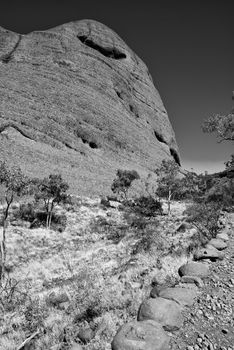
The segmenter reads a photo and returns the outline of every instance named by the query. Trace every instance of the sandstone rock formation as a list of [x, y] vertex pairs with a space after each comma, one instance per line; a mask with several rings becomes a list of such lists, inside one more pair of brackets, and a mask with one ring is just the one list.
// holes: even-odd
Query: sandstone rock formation
[[183, 318], [181, 312], [181, 307], [177, 302], [159, 297], [157, 298], [150, 298], [144, 301], [141, 305], [139, 309], [138, 316], [138, 321], [143, 321], [151, 319], [161, 324], [164, 329], [168, 331], [176, 331], [182, 326], [183, 322]]
[[111, 345], [113, 350], [137, 350], [135, 349], [144, 350], [168, 350], [169, 346], [169, 338], [165, 332], [160, 324], [152, 320], [147, 320], [142, 322], [133, 321], [126, 324], [121, 327], [116, 335], [113, 340]]
[[182, 306], [192, 306], [197, 295], [196, 290], [194, 289], [178, 287], [176, 288], [167, 288], [161, 291], [160, 290], [159, 297], [175, 301]]
[[220, 239], [226, 242], [229, 240], [229, 237], [227, 232], [220, 232], [222, 233], [218, 233], [216, 237], [218, 239]]
[[181, 266], [178, 271], [180, 276], [194, 276], [202, 278], [205, 278], [209, 276], [209, 266], [203, 263], [197, 262], [192, 262], [194, 261], [190, 262]]
[[214, 238], [212, 239], [207, 243], [212, 246], [218, 250], [222, 250], [226, 248], [227, 248], [227, 243], [225, 242], [221, 239], [217, 238]]
[[224, 257], [224, 256], [221, 252], [211, 245], [206, 245], [206, 247], [204, 248], [197, 249], [194, 254], [194, 260], [203, 260], [208, 259], [212, 261], [218, 260], [222, 260]]
[[65, 24], [46, 31], [37, 31], [24, 35], [16, 34], [0, 27], [0, 157], [20, 166], [29, 175], [43, 177], [52, 172], [60, 172], [69, 182], [73, 190], [89, 193], [102, 192], [107, 189], [118, 168], [133, 169], [142, 172], [155, 169], [163, 159], [173, 159], [180, 164], [178, 149], [173, 131], [163, 104], [145, 64], [115, 33], [104, 25], [90, 19]]

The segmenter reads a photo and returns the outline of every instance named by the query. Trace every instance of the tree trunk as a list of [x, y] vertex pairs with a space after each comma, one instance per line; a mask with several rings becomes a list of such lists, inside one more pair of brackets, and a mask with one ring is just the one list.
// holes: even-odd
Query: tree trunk
[[7, 206], [4, 214], [3, 223], [3, 227], [2, 236], [0, 239], [0, 261], [1, 269], [0, 274], [1, 280], [4, 278], [5, 272], [6, 251], [6, 245], [5, 243], [6, 239], [7, 221], [9, 213], [10, 206], [13, 201], [13, 196], [12, 194], [9, 200], [6, 196], [6, 198]]
[[49, 226], [49, 219], [50, 213], [48, 210], [46, 220], [46, 227], [48, 230]]
[[170, 215], [171, 209], [171, 198], [172, 194], [170, 189], [169, 191], [168, 198], [168, 204], [167, 202], [168, 206], [168, 215]]
[[54, 205], [54, 201], [52, 200], [49, 213], [48, 230], [49, 228], [50, 230], [52, 219]]
[[5, 247], [3, 239], [1, 239], [0, 246], [0, 280], [3, 280], [5, 272]]

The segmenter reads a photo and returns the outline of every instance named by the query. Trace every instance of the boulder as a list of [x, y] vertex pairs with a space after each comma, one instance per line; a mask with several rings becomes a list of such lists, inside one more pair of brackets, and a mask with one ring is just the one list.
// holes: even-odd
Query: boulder
[[212, 261], [221, 260], [224, 258], [224, 255], [214, 247], [210, 245], [208, 245], [204, 248], [200, 248], [195, 251], [194, 256], [194, 260], [201, 260], [208, 259]]
[[23, 35], [15, 33], [0, 27], [0, 93], [1, 97], [0, 110], [0, 134], [7, 136], [0, 138], [1, 159], [22, 167], [27, 175], [44, 177], [58, 169], [63, 178], [68, 182], [73, 193], [88, 195], [93, 194], [108, 194], [109, 190], [117, 169], [134, 169], [145, 174], [159, 166], [163, 160], [173, 159], [179, 164], [180, 158], [174, 132], [162, 101], [146, 65], [115, 32], [104, 25], [93, 20], [81, 20], [64, 24], [44, 31], [39, 30]]
[[67, 294], [65, 293], [60, 293], [56, 294], [55, 292], [51, 292], [47, 298], [47, 303], [54, 306], [62, 306], [67, 304], [65, 303], [69, 303], [69, 299]]
[[176, 331], [182, 326], [183, 322], [183, 318], [181, 312], [181, 306], [174, 301], [159, 297], [157, 298], [150, 298], [144, 301], [141, 305], [139, 309], [138, 316], [138, 321], [142, 321], [150, 319], [154, 320], [162, 325], [165, 330], [170, 331]]
[[180, 223], [176, 229], [176, 232], [182, 232], [182, 233], [186, 232], [186, 231], [191, 229], [191, 224], [187, 223], [189, 222], [183, 221], [185, 222]]
[[142, 322], [133, 321], [128, 323], [124, 325], [119, 329], [112, 342], [111, 345], [112, 350], [169, 350], [169, 338], [165, 332], [160, 324], [152, 320], [147, 320]]
[[178, 271], [180, 276], [194, 276], [202, 278], [205, 278], [209, 276], [209, 266], [206, 264], [199, 262], [190, 262], [186, 264], [185, 264], [180, 267]]
[[83, 349], [81, 345], [77, 343], [73, 343], [71, 346], [70, 348], [69, 346], [69, 350], [82, 350]]
[[181, 279], [181, 283], [188, 284], [194, 283], [196, 286], [200, 288], [204, 286], [204, 284], [201, 278], [195, 276], [191, 276], [185, 275], [187, 276], [182, 276]]
[[176, 302], [182, 306], [192, 306], [197, 295], [196, 291], [193, 287], [193, 289], [189, 288], [175, 287], [177, 288], [167, 288], [163, 290], [160, 291], [159, 296], [166, 299], [172, 300]]
[[223, 239], [214, 238], [212, 239], [207, 243], [210, 245], [214, 247], [219, 250], [222, 250], [226, 248], [227, 247], [227, 243], [222, 240]]
[[150, 293], [150, 297], [153, 298], [157, 298], [159, 296], [160, 292], [161, 291], [167, 287], [164, 285], [155, 285], [152, 289]]
[[77, 335], [78, 337], [82, 342], [82, 343], [86, 344], [91, 341], [94, 337], [95, 334], [94, 333], [92, 329], [90, 328], [83, 328], [81, 329], [80, 329]]
[[220, 239], [226, 242], [227, 241], [229, 240], [229, 237], [227, 232], [220, 232], [222, 233], [218, 233], [216, 236], [217, 239]]

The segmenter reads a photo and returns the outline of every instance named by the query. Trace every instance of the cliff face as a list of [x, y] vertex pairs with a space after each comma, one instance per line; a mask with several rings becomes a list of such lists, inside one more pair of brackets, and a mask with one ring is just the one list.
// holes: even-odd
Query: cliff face
[[117, 168], [127, 168], [145, 172], [152, 170], [164, 159], [174, 158], [176, 162], [180, 162], [175, 136], [165, 109], [146, 66], [141, 60], [112, 30], [97, 22], [88, 20], [65, 24], [47, 31], [36, 31], [26, 35], [15, 34], [0, 27], [0, 155], [2, 159], [7, 159], [12, 163], [21, 165], [25, 172], [33, 176], [44, 176], [52, 172], [60, 172], [70, 183], [73, 189], [91, 193], [102, 190], [110, 184]]

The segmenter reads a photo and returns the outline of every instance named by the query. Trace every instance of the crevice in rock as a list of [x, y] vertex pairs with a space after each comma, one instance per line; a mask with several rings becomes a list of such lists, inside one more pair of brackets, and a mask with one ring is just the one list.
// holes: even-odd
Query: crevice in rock
[[78, 35], [77, 38], [84, 44], [93, 49], [97, 51], [106, 57], [118, 60], [124, 59], [127, 57], [125, 53], [121, 52], [121, 51], [114, 47], [113, 48], [105, 47], [102, 46], [94, 42], [92, 39], [88, 38], [88, 36], [84, 35]]
[[29, 136], [16, 125], [14, 123], [10, 122], [2, 125], [0, 125], [0, 134], [6, 130], [6, 129], [11, 128], [15, 129], [17, 131], [23, 136], [31, 140], [32, 140], [34, 139]]
[[181, 164], [179, 156], [177, 152], [177, 151], [172, 148], [170, 148], [170, 153], [171, 155], [174, 159], [176, 163], [180, 166], [181, 166]]
[[65, 141], [65, 146], [70, 149], [73, 150], [77, 151], [76, 150], [76, 149], [71, 146], [67, 143]]
[[[170, 147], [169, 150], [170, 148], [170, 153], [171, 155], [174, 159], [176, 163], [180, 166], [181, 166], [180, 158], [177, 152], [177, 151]], [[154, 134], [157, 140], [160, 142], [165, 144], [169, 147], [167, 143], [161, 134], [160, 134], [156, 131], [154, 131]]]
[[87, 140], [88, 139], [82, 138], [81, 139], [84, 144], [88, 144], [90, 148], [95, 149], [99, 148], [98, 147], [98, 146], [95, 142]]
[[120, 99], [123, 99], [121, 94], [122, 93], [117, 90], [115, 90], [117, 95]]
[[127, 99], [128, 98], [124, 99], [124, 96], [128, 97], [125, 95], [120, 91], [116, 89], [115, 90], [115, 91], [117, 95], [123, 102], [124, 107], [127, 108], [127, 107], [126, 103], [127, 105], [128, 103], [129, 107], [130, 112], [136, 116], [136, 118], [139, 118], [139, 116], [136, 106], [134, 106], [134, 104], [129, 103], [130, 102], [126, 101]]
[[12, 50], [1, 58], [1, 61], [6, 64], [10, 62], [12, 60], [14, 52], [15, 52], [19, 45], [21, 41], [22, 37], [20, 34], [17, 42]]
[[139, 115], [135, 106], [131, 104], [129, 104], [130, 112], [134, 114], [136, 117], [137, 118], [139, 118]]
[[80, 138], [83, 143], [88, 145], [89, 147], [93, 149], [97, 149], [100, 148], [93, 136], [86, 130], [81, 127], [80, 127], [75, 131], [75, 135]]
[[154, 131], [154, 134], [156, 138], [158, 141], [167, 145], [168, 145], [166, 141], [164, 140], [163, 136], [156, 131]]

